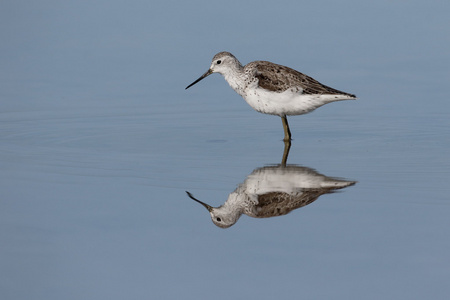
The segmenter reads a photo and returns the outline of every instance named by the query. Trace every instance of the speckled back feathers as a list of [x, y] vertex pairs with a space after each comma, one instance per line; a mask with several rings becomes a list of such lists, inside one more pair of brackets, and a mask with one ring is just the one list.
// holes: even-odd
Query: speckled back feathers
[[258, 79], [260, 87], [273, 92], [283, 92], [289, 89], [297, 88], [298, 91], [302, 90], [302, 94], [308, 94], [312, 95], [319, 94], [344, 95], [351, 97], [355, 97], [355, 95], [343, 92], [332, 88], [322, 84], [313, 78], [291, 68], [266, 61], [255, 61], [248, 64], [244, 67], [244, 70], [253, 70], [254, 76]]

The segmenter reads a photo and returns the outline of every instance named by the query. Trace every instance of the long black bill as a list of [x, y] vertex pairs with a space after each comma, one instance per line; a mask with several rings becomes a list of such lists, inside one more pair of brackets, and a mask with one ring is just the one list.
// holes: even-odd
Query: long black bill
[[204, 206], [207, 210], [211, 212], [213, 208], [209, 205], [195, 198], [190, 192], [186, 191], [187, 195], [193, 200], [199, 203]]
[[186, 89], [187, 89], [192, 86], [199, 82], [200, 81], [208, 76], [213, 73], [211, 69], [210, 69], [199, 78], [185, 88]]

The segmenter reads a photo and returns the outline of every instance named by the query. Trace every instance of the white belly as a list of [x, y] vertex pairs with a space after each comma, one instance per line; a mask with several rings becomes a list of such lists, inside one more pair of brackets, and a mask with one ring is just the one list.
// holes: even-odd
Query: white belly
[[268, 91], [259, 87], [254, 89], [247, 89], [242, 95], [245, 100], [252, 108], [261, 113], [277, 115], [281, 116], [286, 115], [299, 115], [308, 113], [325, 104], [335, 101], [351, 99], [354, 99], [345, 95], [337, 95], [327, 94], [315, 95], [303, 94], [289, 90], [280, 93]]

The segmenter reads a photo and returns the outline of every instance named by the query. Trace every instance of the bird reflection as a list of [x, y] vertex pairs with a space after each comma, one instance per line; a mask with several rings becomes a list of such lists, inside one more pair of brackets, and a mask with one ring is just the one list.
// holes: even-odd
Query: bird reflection
[[187, 192], [189, 197], [203, 206], [208, 210], [215, 225], [222, 228], [227, 228], [235, 224], [242, 214], [257, 218], [265, 218], [285, 215], [296, 209], [307, 205], [317, 200], [321, 195], [333, 193], [335, 191], [355, 184], [357, 182], [325, 176], [310, 168], [296, 165], [287, 165], [286, 162], [289, 151], [290, 143], [285, 145], [282, 162], [281, 164], [273, 166], [268, 166], [255, 169], [229, 196], [226, 202], [222, 205], [218, 207], [213, 207], [195, 198], [191, 193]]

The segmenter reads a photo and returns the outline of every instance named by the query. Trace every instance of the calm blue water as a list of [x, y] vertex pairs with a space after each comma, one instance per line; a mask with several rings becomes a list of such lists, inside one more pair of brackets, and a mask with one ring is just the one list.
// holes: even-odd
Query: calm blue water
[[[450, 107], [445, 90], [450, 79], [448, 2], [442, 1], [379, 2], [332, 1], [263, 3], [222, 2], [80, 1], [72, 2], [32, 1], [0, 3], [0, 299], [204, 299], [208, 298], [313, 299], [443, 299], [449, 294], [450, 172]], [[282, 217], [259, 219], [242, 216], [234, 226], [224, 230], [214, 226], [206, 210], [185, 195], [186, 190], [211, 205], [218, 206], [257, 169], [280, 163], [284, 154], [283, 131], [280, 118], [256, 113], [216, 73], [185, 92], [184, 88], [208, 69], [213, 54], [225, 50], [233, 52], [243, 64], [255, 60], [267, 60], [293, 67], [333, 87], [358, 95], [360, 100], [331, 103], [310, 114], [289, 119], [294, 138], [287, 163], [316, 170], [320, 174], [359, 182], [336, 193], [322, 195], [313, 203]]]

